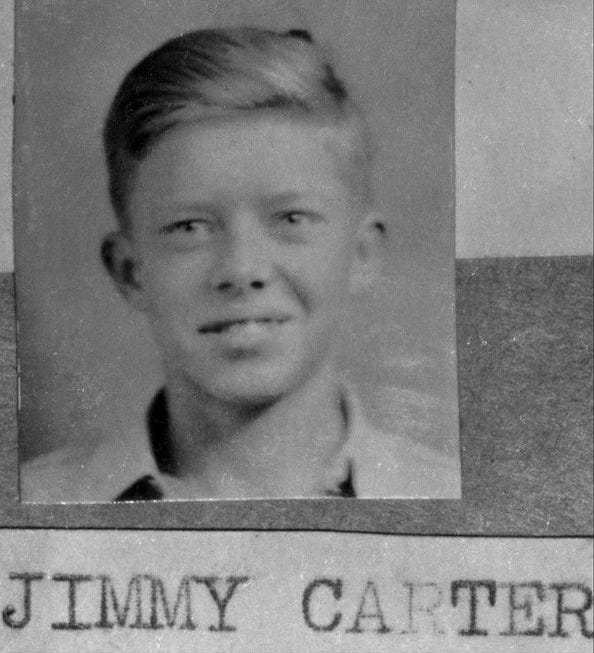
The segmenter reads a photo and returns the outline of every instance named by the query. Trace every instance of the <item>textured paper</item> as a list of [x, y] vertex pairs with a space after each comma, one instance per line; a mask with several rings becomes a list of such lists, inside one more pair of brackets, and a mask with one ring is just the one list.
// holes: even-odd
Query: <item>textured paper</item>
[[[586, 540], [490, 539], [430, 538], [318, 533], [188, 532], [13, 531], [4, 533], [1, 546], [0, 591], [4, 623], [0, 632], [0, 650], [31, 653], [55, 651], [147, 651], [265, 653], [384, 652], [541, 651], [578, 653], [592, 649], [592, 543]], [[30, 618], [27, 623], [24, 593], [28, 584]]]

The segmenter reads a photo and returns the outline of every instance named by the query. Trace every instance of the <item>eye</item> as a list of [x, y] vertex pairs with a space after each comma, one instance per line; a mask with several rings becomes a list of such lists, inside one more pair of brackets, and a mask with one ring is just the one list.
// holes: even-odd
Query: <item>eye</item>
[[205, 221], [201, 220], [191, 220], [182, 220], [174, 222], [165, 226], [160, 229], [161, 233], [170, 234], [178, 232], [192, 233], [203, 227]]
[[326, 221], [324, 214], [308, 209], [285, 209], [273, 214], [272, 219], [272, 229], [275, 234], [281, 241], [302, 243], [311, 241], [320, 233], [320, 229]]
[[296, 210], [290, 210], [288, 211], [282, 211], [275, 216], [277, 221], [284, 225], [291, 227], [304, 227], [312, 225], [319, 221], [321, 219], [316, 214], [308, 211]]
[[190, 235], [202, 237], [207, 237], [213, 232], [213, 225], [208, 220], [202, 219], [183, 219], [166, 225], [160, 229], [160, 233], [167, 235]]

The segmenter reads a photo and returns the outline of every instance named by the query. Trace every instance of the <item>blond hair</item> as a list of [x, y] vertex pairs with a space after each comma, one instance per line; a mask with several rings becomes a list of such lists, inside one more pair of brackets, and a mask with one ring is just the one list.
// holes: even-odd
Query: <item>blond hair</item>
[[116, 214], [125, 227], [127, 222], [126, 206], [135, 167], [146, 155], [150, 148], [164, 133], [185, 122], [198, 121], [241, 111], [265, 110], [283, 110], [331, 116], [334, 121], [349, 124], [359, 141], [353, 149], [356, 153], [357, 165], [366, 168], [371, 155], [366, 125], [361, 113], [349, 96], [344, 85], [337, 77], [323, 50], [315, 44], [307, 31], [297, 30], [282, 33], [256, 28], [243, 27], [230, 29], [213, 29], [193, 31], [168, 41], [145, 57], [125, 77], [113, 101], [105, 122], [103, 136], [109, 179], [110, 198]]

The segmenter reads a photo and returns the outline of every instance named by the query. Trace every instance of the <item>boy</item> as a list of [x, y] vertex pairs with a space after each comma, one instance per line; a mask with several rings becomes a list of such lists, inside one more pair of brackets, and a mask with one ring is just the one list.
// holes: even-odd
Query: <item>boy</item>
[[146, 316], [162, 358], [165, 384], [149, 408], [146, 428], [101, 445], [92, 453], [58, 453], [33, 463], [24, 475], [23, 498], [29, 500], [130, 500], [279, 497], [459, 497], [459, 477], [455, 464], [401, 436], [375, 432], [364, 422], [353, 395], [337, 381], [333, 361], [333, 339], [353, 284], [364, 278], [384, 226], [371, 209], [369, 138], [363, 117], [307, 32], [293, 31], [281, 34], [259, 29], [199, 30], [169, 41], [141, 61], [125, 78], [112, 105], [103, 130], [111, 197], [120, 230], [104, 239], [102, 258], [121, 295]]

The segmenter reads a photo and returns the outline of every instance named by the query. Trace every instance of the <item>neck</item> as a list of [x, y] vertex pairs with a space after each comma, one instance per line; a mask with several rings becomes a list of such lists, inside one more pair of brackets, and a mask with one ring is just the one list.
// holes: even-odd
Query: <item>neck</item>
[[195, 387], [183, 384], [168, 383], [169, 431], [173, 470], [180, 480], [197, 487], [209, 497], [301, 496], [314, 493], [328, 464], [343, 442], [345, 435], [344, 417], [341, 411], [338, 387], [333, 370], [328, 365], [291, 393], [263, 406], [247, 406], [204, 397]]

